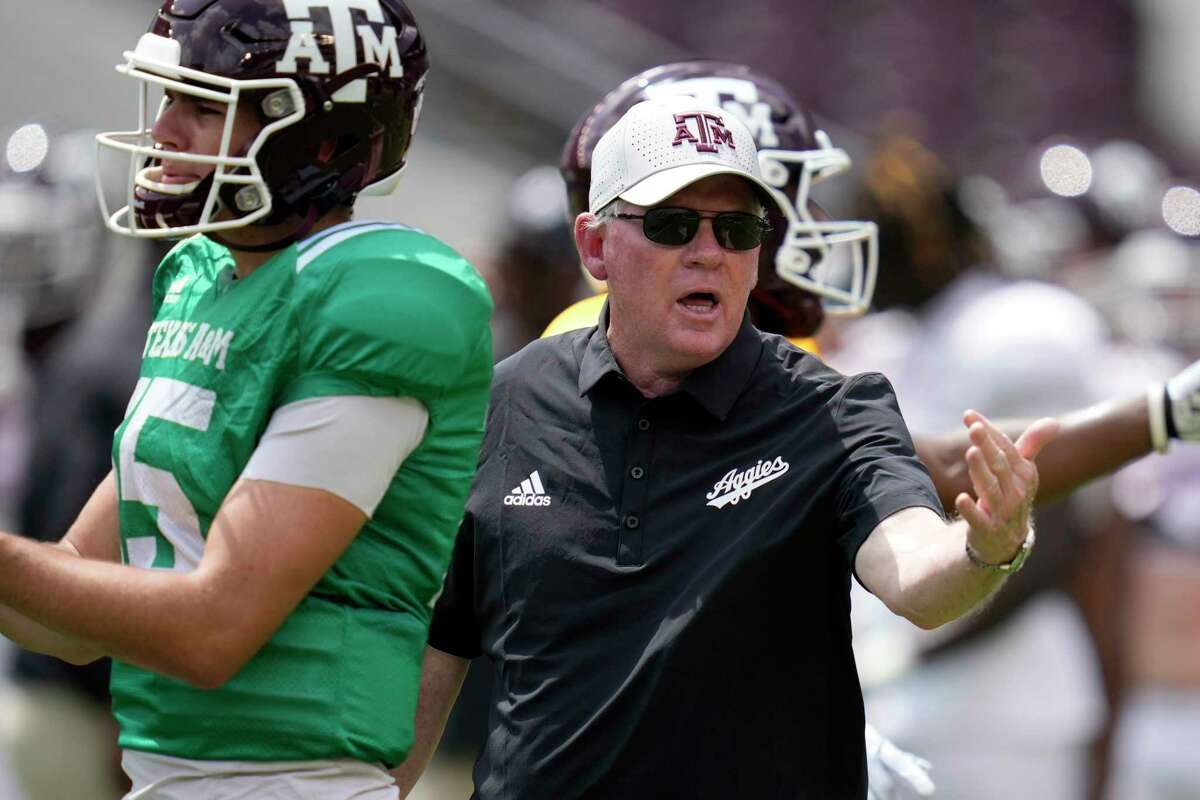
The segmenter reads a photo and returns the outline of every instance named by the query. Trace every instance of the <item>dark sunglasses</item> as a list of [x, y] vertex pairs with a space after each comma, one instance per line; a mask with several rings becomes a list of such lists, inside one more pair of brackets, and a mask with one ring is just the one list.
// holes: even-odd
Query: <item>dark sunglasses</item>
[[723, 212], [712, 214], [704, 214], [692, 209], [668, 207], [650, 208], [642, 215], [621, 213], [614, 215], [620, 219], [642, 219], [644, 237], [655, 243], [668, 246], [682, 246], [693, 240], [698, 230], [702, 219], [711, 219], [714, 235], [719, 245], [726, 249], [738, 251], [753, 249], [761, 244], [770, 227], [763, 218], [747, 212]]

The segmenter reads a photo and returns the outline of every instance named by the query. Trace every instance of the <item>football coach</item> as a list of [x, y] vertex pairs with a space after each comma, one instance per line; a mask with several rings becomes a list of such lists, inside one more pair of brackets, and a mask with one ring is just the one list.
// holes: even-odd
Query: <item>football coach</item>
[[533, 342], [497, 368], [480, 463], [426, 650], [414, 748], [397, 775], [404, 793], [433, 751], [470, 659], [486, 653], [496, 668], [489, 728], [474, 774], [475, 798], [800, 798], [850, 800], [867, 797], [862, 700], [851, 643], [849, 585], [852, 575], [897, 613], [926, 629], [951, 621], [983, 601], [1025, 560], [1034, 541], [1029, 513], [1038, 480], [1032, 459], [1057, 430], [1052, 420], [1035, 422], [1015, 445], [985, 419], [972, 413], [967, 458], [975, 494], [956, 498], [961, 519], [947, 524], [930, 479], [917, 458], [890, 384], [879, 374], [843, 376], [784, 340], [753, 328], [745, 313], [775, 188], [763, 180], [752, 136], [735, 116], [685, 97], [637, 104], [597, 143], [588, 212], [576, 218], [575, 236], [584, 266], [611, 292], [599, 326]]

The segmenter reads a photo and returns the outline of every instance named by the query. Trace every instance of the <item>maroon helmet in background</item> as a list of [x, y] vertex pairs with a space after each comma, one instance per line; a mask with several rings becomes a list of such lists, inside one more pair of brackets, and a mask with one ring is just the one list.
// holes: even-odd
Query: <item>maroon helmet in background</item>
[[591, 152], [598, 140], [629, 108], [640, 101], [676, 94], [691, 95], [738, 115], [754, 136], [764, 179], [780, 194], [781, 206], [790, 210], [786, 219], [772, 214], [772, 230], [760, 253], [759, 282], [750, 299], [751, 312], [760, 328], [794, 338], [810, 336], [819, 328], [825, 314], [851, 316], [865, 312], [870, 305], [877, 265], [877, 236], [873, 222], [829, 221], [808, 195], [814, 183], [846, 170], [851, 162], [845, 152], [832, 146], [827, 135], [816, 128], [810, 117], [778, 82], [740, 64], [701, 60], [662, 65], [636, 75], [608, 94], [575, 126], [564, 149], [560, 169], [566, 184], [571, 217], [588, 209]]
[[[282, 0], [167, 0], [118, 71], [140, 81], [140, 116], [137, 130], [99, 134], [100, 147], [129, 153], [130, 165], [126, 206], [110, 214], [102, 189], [99, 196], [107, 225], [120, 234], [156, 238], [211, 233], [252, 224], [276, 224], [293, 216], [303, 220], [292, 237], [265, 247], [272, 250], [300, 238], [320, 215], [335, 207], [350, 205], [358, 194], [383, 195], [395, 189], [418, 119], [428, 60], [425, 44], [411, 12], [400, 0], [318, 0], [286, 3]], [[169, 91], [226, 105], [225, 137], [217, 156], [172, 152], [170, 160], [217, 165], [205, 179], [182, 185], [159, 181], [162, 152], [155, 148], [150, 132], [162, 108], [151, 92]], [[230, 152], [231, 123], [240, 104], [252, 104], [264, 126], [243, 152]]]

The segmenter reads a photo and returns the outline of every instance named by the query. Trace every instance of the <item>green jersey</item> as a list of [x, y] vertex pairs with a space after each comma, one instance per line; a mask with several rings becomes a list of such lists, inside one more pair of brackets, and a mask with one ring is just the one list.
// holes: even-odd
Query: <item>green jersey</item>
[[409, 749], [431, 601], [439, 590], [476, 462], [491, 379], [490, 299], [482, 279], [468, 263], [440, 241], [413, 229], [383, 223], [351, 222], [325, 230], [281, 252], [242, 280], [235, 280], [230, 253], [203, 236], [184, 241], [167, 256], [156, 273], [153, 296], [155, 315], [144, 350], [141, 377], [114, 442], [123, 560], [136, 566], [187, 571], [197, 566], [211, 522], [254, 451], [275, 410], [294, 402], [334, 396], [412, 397], [429, 411], [425, 436], [395, 474], [382, 500], [350, 546], [251, 661], [227, 684], [211, 692], [119, 661], [112, 668], [113, 707], [125, 748], [193, 759], [266, 761], [347, 758], [388, 765], [398, 763]]

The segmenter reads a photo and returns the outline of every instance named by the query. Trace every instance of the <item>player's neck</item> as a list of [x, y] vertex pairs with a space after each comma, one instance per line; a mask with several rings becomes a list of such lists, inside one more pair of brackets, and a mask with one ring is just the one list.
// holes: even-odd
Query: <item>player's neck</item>
[[[244, 279], [280, 252], [281, 249], [262, 251], [238, 250], [235, 245], [241, 244], [255, 246], [283, 239], [296, 230], [299, 223], [298, 219], [277, 226], [251, 227], [236, 229], [224, 237], [230, 248], [235, 264], [235, 273], [239, 279]], [[337, 208], [328, 212], [316, 221], [305, 235], [307, 237], [324, 229], [347, 221], [351, 218], [352, 210], [348, 208]]]

